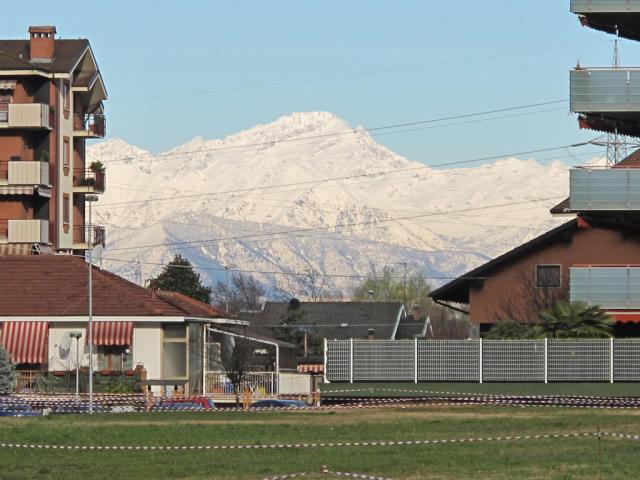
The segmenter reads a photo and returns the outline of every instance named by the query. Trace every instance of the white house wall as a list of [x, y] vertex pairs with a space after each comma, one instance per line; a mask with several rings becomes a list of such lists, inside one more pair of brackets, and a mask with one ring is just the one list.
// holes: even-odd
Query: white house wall
[[161, 379], [162, 327], [160, 323], [150, 324], [137, 325], [134, 327], [133, 340], [133, 365], [142, 364], [147, 371], [147, 378], [152, 379]]
[[[80, 366], [89, 366], [86, 323], [66, 323], [51, 323], [49, 327], [48, 352], [48, 371], [61, 370], [74, 370], [76, 366], [76, 339], [64, 341], [68, 337], [70, 332], [81, 332], [82, 336], [79, 341], [79, 356], [81, 360]], [[133, 367], [141, 363], [147, 371], [147, 377], [151, 379], [161, 378], [161, 364], [162, 330], [161, 323], [145, 323], [143, 324], [134, 324], [133, 335], [133, 343], [131, 347], [133, 355]], [[94, 367], [97, 363], [97, 355], [94, 353]], [[69, 346], [68, 350], [61, 349], [64, 346]]]

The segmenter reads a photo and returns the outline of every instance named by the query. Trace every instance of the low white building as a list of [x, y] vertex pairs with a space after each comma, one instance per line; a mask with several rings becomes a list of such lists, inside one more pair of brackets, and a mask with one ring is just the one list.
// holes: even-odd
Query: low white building
[[[212, 325], [236, 325], [243, 322], [225, 318], [221, 312], [209, 305], [175, 292], [150, 291], [109, 272], [93, 267], [93, 368], [104, 375], [130, 373], [135, 369], [145, 368], [148, 380], [174, 380], [184, 384], [188, 392], [201, 392], [204, 364], [204, 347], [206, 327]], [[9, 353], [18, 370], [60, 372], [74, 371], [77, 366], [89, 367], [88, 338], [88, 264], [79, 258], [65, 255], [0, 256], [0, 342]]]

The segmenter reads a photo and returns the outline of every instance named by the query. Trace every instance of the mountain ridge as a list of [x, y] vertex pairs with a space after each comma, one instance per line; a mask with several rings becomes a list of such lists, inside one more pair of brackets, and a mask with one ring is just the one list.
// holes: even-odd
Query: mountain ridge
[[[410, 274], [424, 273], [438, 285], [560, 222], [548, 214], [549, 207], [568, 192], [568, 167], [557, 160], [544, 166], [532, 159], [506, 158], [473, 167], [438, 169], [404, 158], [376, 142], [367, 132], [349, 126], [345, 121], [328, 112], [299, 112], [218, 140], [194, 139], [156, 156], [121, 139], [110, 139], [87, 148], [88, 160], [101, 160], [107, 167], [107, 191], [96, 205], [97, 219], [108, 227], [105, 267], [131, 278], [139, 263], [145, 266], [145, 278], [156, 273], [175, 253], [181, 253], [201, 267], [206, 282], [211, 283], [224, 277], [224, 265], [251, 271], [327, 274], [330, 291], [349, 291], [355, 284], [354, 276], [366, 275], [373, 266], [378, 270], [411, 259]], [[258, 278], [274, 290], [286, 275], [255, 273]], [[184, 248], [145, 247], [170, 242], [192, 242], [209, 239]], [[124, 262], [113, 261], [115, 251]], [[272, 230], [290, 232], [278, 236]]]

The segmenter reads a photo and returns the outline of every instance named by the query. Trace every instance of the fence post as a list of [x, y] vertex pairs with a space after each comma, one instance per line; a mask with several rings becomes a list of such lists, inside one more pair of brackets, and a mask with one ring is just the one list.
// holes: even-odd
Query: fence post
[[547, 384], [548, 382], [548, 340], [545, 336], [544, 343], [544, 383]]
[[414, 340], [414, 383], [418, 383], [418, 340], [416, 337]]
[[482, 338], [479, 338], [479, 383], [482, 384], [483, 382], [483, 343]]
[[328, 342], [327, 338], [324, 338], [323, 344], [324, 344], [323, 348], [324, 352], [323, 365], [323, 383], [329, 383], [327, 377], [327, 364], [328, 346]]
[[614, 339], [612, 336], [610, 339], [610, 383], [614, 383]]
[[354, 370], [353, 359], [353, 338], [351, 338], [350, 341], [350, 358], [349, 362], [350, 368], [350, 383], [353, 383], [353, 374]]

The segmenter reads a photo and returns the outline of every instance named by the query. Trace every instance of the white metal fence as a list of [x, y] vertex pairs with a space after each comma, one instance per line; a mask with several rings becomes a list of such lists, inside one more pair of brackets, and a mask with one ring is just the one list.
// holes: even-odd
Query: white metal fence
[[[312, 390], [312, 376], [307, 374], [267, 372], [247, 372], [245, 379], [240, 386], [238, 393], [242, 395], [246, 389], [249, 389], [254, 396], [271, 396], [281, 394], [309, 394]], [[204, 376], [204, 393], [211, 395], [227, 395], [234, 394], [233, 385], [224, 372], [220, 371], [207, 371]]]
[[363, 382], [384, 381], [407, 382], [544, 382], [612, 382], [640, 381], [640, 339], [597, 339], [573, 340], [555, 339], [527, 340], [394, 340], [325, 340], [325, 382]]

